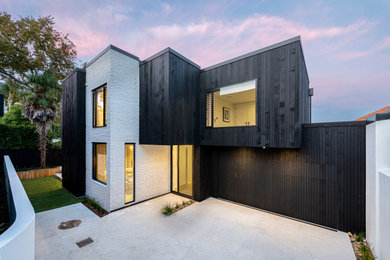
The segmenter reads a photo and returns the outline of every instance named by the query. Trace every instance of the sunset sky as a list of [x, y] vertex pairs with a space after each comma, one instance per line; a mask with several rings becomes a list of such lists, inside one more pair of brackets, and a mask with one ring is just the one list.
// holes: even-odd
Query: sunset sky
[[349, 121], [390, 104], [390, 1], [258, 1], [92, 1], [80, 0], [76, 1], [42, 0], [19, 1], [15, 0], [0, 0], [0, 10], [8, 12], [14, 17], [31, 15], [35, 17], [50, 15], [54, 17], [57, 30], [68, 34], [77, 47], [79, 58], [83, 62], [91, 59], [110, 43], [137, 56], [142, 60], [169, 46], [198, 64], [203, 68], [236, 56], [300, 35], [310, 80], [310, 87], [314, 88], [313, 107], [313, 122], [334, 121]]

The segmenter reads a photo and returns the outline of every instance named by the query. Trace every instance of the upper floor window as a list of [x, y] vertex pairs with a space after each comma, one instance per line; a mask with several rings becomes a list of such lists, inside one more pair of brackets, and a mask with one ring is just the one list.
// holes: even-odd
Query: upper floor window
[[104, 85], [94, 90], [93, 91], [93, 126], [96, 127], [102, 127], [107, 125], [107, 89], [106, 85]]
[[218, 91], [212, 92], [206, 94], [206, 127], [224, 127], [247, 126], [251, 126], [256, 125], [256, 79], [251, 81], [245, 82], [220, 88]]

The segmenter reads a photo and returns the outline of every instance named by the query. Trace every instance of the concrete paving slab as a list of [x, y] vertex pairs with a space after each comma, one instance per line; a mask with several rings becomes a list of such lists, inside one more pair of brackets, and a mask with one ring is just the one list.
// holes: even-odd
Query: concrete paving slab
[[[355, 259], [348, 235], [343, 232], [337, 232], [224, 201], [210, 198], [200, 203], [196, 203], [168, 217], [161, 215], [161, 208], [167, 203], [180, 203], [187, 199], [173, 194], [169, 194], [112, 213], [102, 218], [98, 217], [82, 204], [76, 204], [57, 209], [39, 213], [36, 217], [36, 259], [194, 259]], [[82, 222], [79, 227], [61, 231], [57, 228], [60, 222], [79, 218]], [[75, 243], [90, 236], [95, 242], [79, 249]]]

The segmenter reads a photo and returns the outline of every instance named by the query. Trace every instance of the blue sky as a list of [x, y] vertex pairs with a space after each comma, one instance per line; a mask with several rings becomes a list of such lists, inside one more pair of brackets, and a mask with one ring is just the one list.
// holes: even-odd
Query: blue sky
[[55, 19], [57, 29], [70, 35], [71, 40], [76, 44], [80, 60], [88, 61], [109, 44], [115, 45], [144, 59], [169, 46], [200, 65], [205, 67], [301, 34], [305, 58], [310, 80], [310, 86], [314, 88], [313, 107], [313, 122], [336, 121], [346, 121], [351, 120], [390, 104], [390, 1], [203, 1], [95, 1], [77, 0], [62, 1], [44, 0], [16, 1], [0, 0], [1, 9], [15, 16], [39, 16], [52, 15]]

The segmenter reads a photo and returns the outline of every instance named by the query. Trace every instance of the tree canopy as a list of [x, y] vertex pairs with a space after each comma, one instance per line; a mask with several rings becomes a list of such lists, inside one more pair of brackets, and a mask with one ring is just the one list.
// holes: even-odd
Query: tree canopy
[[51, 16], [40, 17], [36, 19], [32, 17], [21, 17], [18, 19], [13, 19], [7, 12], [0, 12], [0, 75], [3, 80], [9, 80], [16, 85], [28, 86], [29, 77], [35, 73], [42, 72], [47, 72], [53, 75], [58, 79], [62, 79], [73, 70], [77, 52], [74, 44], [68, 37], [68, 35], [57, 31], [53, 28], [54, 22], [54, 18]]
[[8, 112], [4, 114], [4, 116], [0, 118], [0, 124], [17, 125], [31, 125], [31, 124], [30, 120], [22, 115], [23, 106], [19, 104], [15, 104], [10, 107]]

